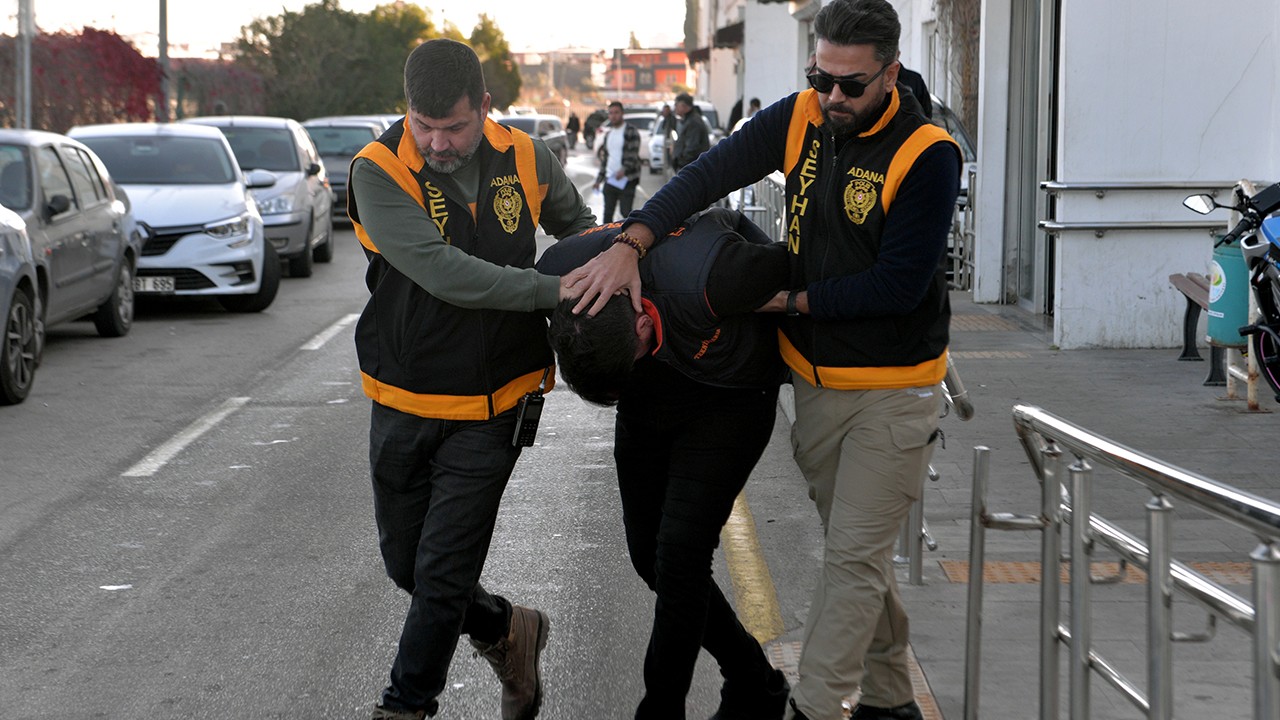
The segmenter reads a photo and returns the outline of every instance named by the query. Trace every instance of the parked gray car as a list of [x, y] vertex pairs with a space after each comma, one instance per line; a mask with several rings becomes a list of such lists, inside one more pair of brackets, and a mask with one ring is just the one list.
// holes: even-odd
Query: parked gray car
[[13, 405], [21, 402], [28, 396], [34, 381], [39, 349], [36, 328], [35, 299], [37, 295], [37, 279], [32, 248], [22, 219], [12, 211], [0, 206], [0, 316], [3, 320], [0, 337], [0, 405]]
[[33, 299], [36, 324], [37, 362], [43, 350], [45, 328], [87, 316], [91, 317], [100, 336], [119, 337], [129, 333], [134, 317], [133, 283], [142, 241], [125, 200], [102, 161], [89, 147], [64, 135], [40, 131], [0, 129], [0, 204], [17, 213], [24, 223], [34, 252], [37, 286]]
[[325, 167], [333, 195], [333, 215], [335, 220], [347, 222], [347, 186], [350, 164], [355, 155], [369, 143], [377, 139], [386, 128], [385, 124], [378, 120], [376, 116], [354, 116], [350, 117], [316, 118], [302, 123], [315, 145]]
[[267, 170], [276, 175], [276, 182], [268, 188], [253, 191], [265, 227], [267, 238], [283, 261], [287, 261], [289, 274], [294, 277], [310, 277], [313, 262], [329, 262], [333, 256], [332, 208], [333, 198], [324, 166], [311, 138], [297, 121], [285, 118], [254, 116], [207, 116], [187, 119], [183, 122], [215, 126], [226, 136], [243, 172], [248, 173], [254, 169]]

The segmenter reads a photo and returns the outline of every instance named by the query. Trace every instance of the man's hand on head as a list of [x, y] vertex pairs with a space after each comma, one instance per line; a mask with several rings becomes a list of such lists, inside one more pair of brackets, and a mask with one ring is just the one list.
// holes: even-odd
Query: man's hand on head
[[[635, 312], [641, 312], [640, 294], [641, 286], [638, 269], [639, 254], [632, 247], [619, 243], [601, 253], [581, 267], [564, 276], [561, 281], [563, 287], [572, 291], [571, 296], [582, 295], [573, 312], [579, 313], [586, 309], [589, 316], [594, 317], [615, 293], [625, 290], [630, 296]], [[647, 247], [651, 247], [654, 240], [653, 233], [644, 225], [634, 223], [626, 228], [627, 233]]]

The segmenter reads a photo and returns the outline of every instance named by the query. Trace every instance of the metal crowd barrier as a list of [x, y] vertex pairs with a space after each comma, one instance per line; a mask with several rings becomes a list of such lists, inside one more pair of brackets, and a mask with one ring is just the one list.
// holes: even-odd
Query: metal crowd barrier
[[[1014, 426], [1043, 489], [1040, 515], [991, 514], [986, 507], [989, 449], [975, 447], [967, 628], [964, 715], [967, 720], [979, 718], [981, 639], [985, 529], [1041, 531], [1040, 719], [1053, 720], [1059, 716], [1059, 642], [1069, 647], [1069, 709], [1072, 720], [1086, 720], [1090, 715], [1090, 673], [1097, 673], [1151, 720], [1171, 720], [1173, 712], [1172, 642], [1207, 639], [1207, 635], [1182, 635], [1172, 632], [1172, 593], [1177, 590], [1209, 611], [1211, 628], [1219, 617], [1252, 636], [1253, 645], [1253, 720], [1280, 719], [1280, 539], [1280, 505], [1130, 449], [1033, 406], [1020, 405], [1013, 408]], [[1125, 562], [1145, 569], [1148, 579], [1148, 663], [1145, 693], [1092, 648], [1091, 585], [1108, 579], [1091, 577], [1093, 551], [1098, 544], [1109, 547]], [[1253, 583], [1251, 599], [1243, 598], [1172, 557], [1172, 503], [1175, 499], [1253, 533], [1261, 542], [1252, 553]], [[1091, 511], [1092, 463], [1106, 467], [1150, 489], [1146, 543]], [[1070, 530], [1069, 624], [1059, 622], [1062, 529], [1065, 522]], [[1064, 453], [1075, 458], [1063, 475]]]

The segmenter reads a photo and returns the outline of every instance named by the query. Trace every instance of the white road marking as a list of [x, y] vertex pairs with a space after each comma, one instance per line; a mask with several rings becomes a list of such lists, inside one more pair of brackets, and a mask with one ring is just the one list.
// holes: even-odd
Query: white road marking
[[326, 329], [315, 336], [301, 346], [300, 350], [316, 350], [320, 348], [340, 331], [357, 320], [359, 316], [358, 314], [350, 314], [345, 316]]
[[233, 397], [224, 402], [218, 409], [198, 419], [185, 429], [170, 439], [122, 474], [125, 477], [147, 477], [154, 474], [189, 444], [229, 415], [245, 405], [250, 399], [249, 397]]

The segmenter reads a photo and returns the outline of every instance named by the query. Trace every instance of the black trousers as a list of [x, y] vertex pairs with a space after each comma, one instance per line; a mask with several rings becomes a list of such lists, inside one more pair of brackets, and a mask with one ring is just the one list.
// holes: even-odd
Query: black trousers
[[636, 711], [635, 718], [685, 719], [685, 703], [700, 646], [706, 648], [716, 660], [724, 677], [735, 684], [763, 685], [771, 667], [757, 640], [742, 626], [728, 600], [711, 577], [713, 554], [733, 505], [770, 438], [776, 413], [777, 389], [724, 389], [698, 383], [661, 363], [645, 357], [637, 366], [619, 404], [616, 423], [615, 453], [628, 551], [637, 573], [656, 594], [653, 626], [644, 661], [645, 695]]
[[388, 686], [383, 692], [381, 704], [392, 709], [425, 710], [434, 716], [460, 634], [489, 644], [506, 636], [510, 625], [511, 605], [506, 599], [489, 593], [478, 583], [491, 540], [502, 495], [521, 450], [512, 446], [514, 410], [487, 421], [451, 421], [423, 418], [373, 403], [370, 431], [370, 454], [375, 510], [381, 552], [388, 576], [411, 596]]
[[613, 222], [616, 207], [620, 213], [620, 220], [625, 220], [633, 208], [638, 180], [629, 180], [625, 188], [620, 189], [607, 182], [603, 183], [603, 201], [602, 224]]

